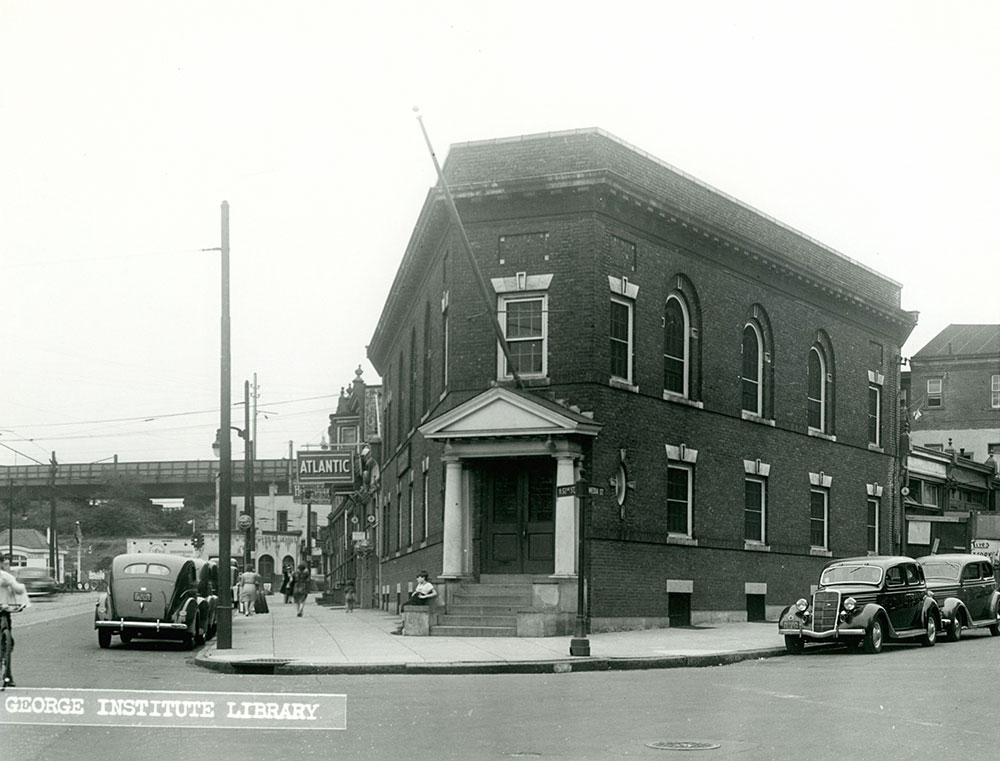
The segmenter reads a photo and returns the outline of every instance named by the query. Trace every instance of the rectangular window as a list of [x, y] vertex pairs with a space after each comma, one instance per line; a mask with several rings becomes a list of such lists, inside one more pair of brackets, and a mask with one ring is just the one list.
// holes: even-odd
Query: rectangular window
[[500, 349], [498, 366], [503, 369], [499, 376], [502, 380], [513, 378], [512, 368], [519, 376], [545, 377], [547, 370], [547, 296], [520, 296], [501, 297], [498, 309], [498, 318], [503, 329], [513, 368], [508, 365], [502, 351]]
[[870, 443], [876, 446], [881, 446], [881, 388], [876, 384], [869, 384], [868, 393], [868, 439]]
[[408, 488], [408, 520], [409, 524], [408, 529], [408, 544], [412, 546], [414, 539], [414, 519], [415, 515], [414, 494], [413, 482], [411, 479]]
[[667, 471], [667, 487], [666, 491], [667, 505], [667, 529], [669, 533], [691, 536], [692, 490], [692, 470], [689, 466], [669, 465]]
[[927, 380], [927, 407], [941, 407], [943, 403], [943, 380], [939, 378]]
[[766, 508], [766, 482], [763, 478], [747, 477], [745, 481], [745, 505], [744, 516], [745, 530], [744, 537], [747, 541], [764, 543], [766, 535], [765, 530]]
[[402, 548], [402, 529], [403, 509], [402, 490], [397, 490], [396, 530], [395, 537], [396, 542], [395, 549], [398, 550]]
[[424, 539], [428, 538], [429, 534], [429, 473], [425, 470], [423, 474], [423, 537]]
[[338, 443], [343, 444], [353, 444], [357, 443], [359, 439], [359, 435], [357, 426], [342, 426], [338, 428]]
[[991, 375], [991, 408], [996, 409], [1000, 408], [1000, 375]]
[[442, 344], [441, 361], [442, 383], [442, 390], [447, 389], [448, 383], [448, 365], [449, 343], [449, 313], [445, 311], [442, 318]]
[[276, 530], [279, 532], [288, 532], [288, 510], [278, 510], [276, 513]]
[[880, 500], [876, 498], [869, 498], [867, 501], [867, 550], [877, 555], [879, 551], [879, 514]]
[[810, 493], [810, 543], [812, 547], [827, 550], [828, 546], [829, 527], [828, 514], [829, 510], [828, 499], [828, 491], [824, 489], [812, 489]]
[[624, 299], [612, 298], [611, 303], [610, 336], [611, 364], [611, 376], [632, 384], [631, 364], [633, 341], [633, 315], [632, 302]]

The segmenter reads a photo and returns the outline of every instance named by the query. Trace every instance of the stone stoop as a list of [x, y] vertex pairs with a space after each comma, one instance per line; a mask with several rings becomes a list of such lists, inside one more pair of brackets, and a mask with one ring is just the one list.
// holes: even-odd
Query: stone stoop
[[[551, 605], [539, 601], [536, 595], [536, 579], [529, 575], [483, 575], [478, 582], [463, 582], [448, 590], [448, 599], [445, 612], [439, 613], [428, 631], [431, 636], [496, 637], [561, 635], [565, 617]], [[551, 585], [547, 577], [539, 577], [545, 584]]]

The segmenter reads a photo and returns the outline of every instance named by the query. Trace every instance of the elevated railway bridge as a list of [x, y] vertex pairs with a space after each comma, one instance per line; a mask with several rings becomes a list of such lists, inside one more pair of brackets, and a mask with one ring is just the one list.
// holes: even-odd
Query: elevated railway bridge
[[[123, 480], [141, 491], [149, 499], [185, 499], [194, 504], [209, 504], [215, 497], [220, 468], [219, 462], [207, 460], [87, 463], [60, 463], [54, 466], [48, 465], [28, 465], [0, 466], [0, 499], [4, 498], [9, 487], [30, 500], [50, 499], [54, 490], [57, 499], [90, 500], [104, 493], [108, 485]], [[268, 494], [272, 483], [276, 486], [278, 494], [291, 494], [294, 461], [286, 459], [255, 460], [253, 467], [253, 491], [255, 495]], [[234, 496], [245, 494], [244, 460], [234, 460], [232, 464], [232, 487]]]

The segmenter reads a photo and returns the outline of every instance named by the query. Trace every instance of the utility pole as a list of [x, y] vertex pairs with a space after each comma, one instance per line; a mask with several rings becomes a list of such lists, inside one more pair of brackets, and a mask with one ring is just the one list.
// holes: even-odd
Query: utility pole
[[9, 538], [8, 557], [10, 562], [13, 563], [13, 548], [14, 544], [13, 540], [14, 528], [14, 483], [12, 478], [9, 478], [8, 487], [9, 524]]
[[221, 233], [221, 300], [220, 425], [219, 440], [220, 444], [219, 507], [219, 590], [217, 648], [221, 650], [232, 649], [232, 617], [231, 526], [232, 467], [231, 454], [231, 386], [230, 305], [229, 222], [229, 203], [223, 200], [221, 211], [222, 216]]
[[55, 483], [58, 464], [54, 450], [49, 464], [50, 511], [49, 538], [49, 565], [58, 580], [59, 570], [57, 564], [57, 557], [56, 508], [56, 500]]
[[256, 526], [255, 521], [254, 488], [254, 446], [250, 428], [251, 416], [249, 400], [250, 396], [250, 382], [245, 380], [244, 389], [244, 406], [245, 410], [244, 423], [245, 465], [244, 477], [245, 481], [244, 502], [244, 511], [252, 520], [245, 533], [245, 543], [244, 564], [247, 569], [254, 568]]

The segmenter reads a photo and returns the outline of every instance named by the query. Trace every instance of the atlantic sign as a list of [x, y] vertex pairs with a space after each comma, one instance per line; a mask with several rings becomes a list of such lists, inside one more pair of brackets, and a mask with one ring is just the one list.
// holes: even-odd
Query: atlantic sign
[[353, 484], [354, 477], [353, 458], [354, 454], [353, 450], [324, 450], [316, 452], [298, 452], [296, 461], [297, 479], [299, 483], [347, 484]]

